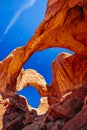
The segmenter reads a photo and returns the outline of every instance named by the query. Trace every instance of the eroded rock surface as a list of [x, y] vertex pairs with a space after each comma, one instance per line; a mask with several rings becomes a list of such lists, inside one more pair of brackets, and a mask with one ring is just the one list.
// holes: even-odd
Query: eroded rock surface
[[16, 87], [16, 91], [19, 91], [24, 88], [28, 86], [32, 86], [36, 88], [42, 97], [43, 95], [44, 97], [44, 93], [47, 93], [46, 81], [45, 80], [43, 76], [42, 76], [34, 70], [28, 69], [27, 70], [23, 71], [25, 70], [22, 70], [17, 79]]
[[50, 86], [54, 86], [53, 87], [56, 95], [59, 95], [60, 92], [62, 94], [76, 88], [85, 87], [87, 88], [87, 79], [86, 81], [87, 77], [87, 59], [84, 57], [80, 55], [74, 54], [72, 55], [67, 53], [63, 53], [59, 55], [52, 64], [53, 76], [53, 80]]
[[73, 118], [68, 122], [67, 122], [63, 129], [64, 130], [68, 130], [69, 129], [74, 130], [72, 129], [77, 130], [81, 130], [79, 129], [83, 130], [87, 130], [87, 121], [86, 123], [87, 119], [87, 105], [85, 105], [82, 110], [83, 111], [80, 111], [77, 115], [76, 114], [74, 118]]
[[[67, 129], [76, 130], [86, 130], [87, 128], [86, 116], [87, 102], [87, 0], [48, 0], [47, 8], [45, 17], [43, 21], [37, 29], [33, 37], [28, 42], [25, 46], [17, 48], [10, 53], [4, 60], [0, 62], [0, 129], [5, 130], [23, 130], [43, 130], [69, 130]], [[62, 53], [56, 58], [52, 64], [53, 79], [50, 85], [47, 85], [45, 80], [43, 76], [34, 70], [30, 69], [24, 70], [22, 68], [25, 62], [32, 56], [34, 52], [43, 50], [47, 48], [51, 48], [54, 47], [60, 47], [69, 49], [74, 52], [74, 54]], [[42, 95], [41, 102], [38, 109], [35, 109], [29, 106], [25, 98], [20, 96], [16, 94], [16, 92], [28, 86], [31, 85], [36, 88], [39, 93]]]

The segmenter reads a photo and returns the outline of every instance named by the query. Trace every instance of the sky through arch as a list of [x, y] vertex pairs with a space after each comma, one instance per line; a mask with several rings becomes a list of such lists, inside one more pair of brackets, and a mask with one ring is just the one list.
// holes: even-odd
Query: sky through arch
[[[28, 40], [33, 36], [35, 30], [41, 22], [43, 19], [45, 14], [47, 2], [47, 0], [18, 0], [20, 1], [14, 0], [9, 0], [9, 2], [5, 0], [1, 1], [0, 2], [0, 17], [1, 15], [0, 24], [0, 60], [3, 60], [14, 48], [25, 45]], [[36, 52], [29, 60], [24, 66], [24, 69], [34, 69], [42, 75], [43, 75], [49, 85], [50, 81], [51, 83], [52, 77], [51, 64], [52, 62], [59, 53], [65, 51], [67, 52], [69, 50], [54, 48], [50, 48], [52, 49], [47, 49], [43, 51], [39, 52]], [[28, 99], [29, 104], [33, 106], [33, 107], [37, 107], [39, 104], [40, 96], [35, 88], [31, 87], [29, 87], [19, 92], [19, 94], [21, 94], [27, 97]]]

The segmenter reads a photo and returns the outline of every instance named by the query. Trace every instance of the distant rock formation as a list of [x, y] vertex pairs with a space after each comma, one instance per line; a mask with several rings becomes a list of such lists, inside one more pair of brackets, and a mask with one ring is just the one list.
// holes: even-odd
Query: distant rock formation
[[[87, 130], [87, 0], [48, 0], [47, 8], [45, 17], [43, 21], [40, 25], [36, 30], [34, 35], [31, 39], [25, 46], [17, 48], [10, 53], [4, 60], [0, 62], [0, 129], [3, 130], [61, 130]], [[44, 77], [34, 70], [30, 69], [24, 70], [22, 68], [26, 61], [32, 56], [34, 52], [43, 50], [47, 48], [51, 48], [56, 47], [66, 48], [74, 52], [74, 54], [62, 53], [56, 58], [52, 64], [53, 79], [50, 85], [47, 85], [46, 81], [45, 81]], [[39, 107], [35, 109], [28, 105], [27, 101], [24, 96], [20, 96], [15, 93], [24, 88], [30, 85], [34, 86], [42, 97]]]

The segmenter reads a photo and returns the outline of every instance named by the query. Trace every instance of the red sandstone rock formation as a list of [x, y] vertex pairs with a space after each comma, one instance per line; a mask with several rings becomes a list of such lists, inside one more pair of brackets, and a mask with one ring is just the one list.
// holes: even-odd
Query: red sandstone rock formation
[[42, 76], [34, 70], [28, 69], [27, 70], [23, 71], [25, 70], [22, 70], [17, 79], [16, 87], [16, 91], [19, 91], [24, 88], [28, 86], [34, 86], [43, 97], [45, 92], [46, 94], [47, 91], [46, 82], [43, 76]]
[[[17, 48], [2, 61], [0, 63], [0, 129], [5, 130], [13, 130], [17, 129], [30, 130], [42, 130], [40, 129], [47, 130], [69, 130], [67, 129], [76, 130], [87, 130], [86, 113], [87, 105], [86, 107], [87, 101], [87, 0], [48, 0], [47, 8], [45, 17], [43, 21], [37, 29], [34, 35], [28, 43], [23, 47]], [[52, 64], [53, 79], [50, 85], [47, 85], [43, 76], [42, 76], [33, 70], [22, 70], [24, 63], [31, 57], [34, 52], [43, 50], [47, 48], [51, 48], [52, 47], [60, 47], [69, 49], [75, 53], [73, 55], [65, 53], [60, 54], [55, 60]], [[46, 97], [42, 97], [41, 102], [37, 110], [29, 106], [25, 98], [20, 96], [15, 93], [23, 88], [28, 87], [29, 84], [35, 87], [41, 95]]]
[[57, 96], [60, 92], [61, 94], [76, 88], [76, 89], [82, 87], [86, 87], [87, 89], [87, 79], [86, 81], [87, 77], [87, 59], [81, 56], [81, 55], [74, 54], [72, 55], [67, 53], [63, 53], [59, 55], [52, 64], [53, 76], [53, 80], [51, 84], [51, 86], [53, 86], [55, 93]]
[[81, 111], [77, 114], [68, 122], [67, 122], [62, 130], [67, 130], [69, 129], [74, 130], [72, 129], [77, 130], [81, 130], [79, 129], [86, 130], [87, 128], [87, 105], [85, 105]]

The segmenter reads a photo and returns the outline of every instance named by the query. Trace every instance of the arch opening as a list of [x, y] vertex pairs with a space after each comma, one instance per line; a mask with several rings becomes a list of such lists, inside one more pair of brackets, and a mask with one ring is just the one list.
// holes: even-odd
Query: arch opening
[[29, 104], [31, 106], [35, 108], [37, 108], [38, 107], [40, 103], [40, 99], [41, 97], [39, 93], [38, 92], [35, 87], [30, 86], [26, 88], [25, 88], [18, 92], [18, 94], [22, 95], [26, 97]]
[[[47, 84], [51, 84], [50, 83], [52, 80], [52, 74], [51, 65], [53, 61], [57, 56], [59, 54], [62, 52], [67, 52], [72, 54], [74, 52], [69, 51], [68, 49], [58, 48], [49, 48], [51, 49], [47, 49], [40, 52], [35, 52], [35, 54], [33, 54], [31, 58], [28, 60], [24, 66], [25, 71], [27, 69], [33, 69], [35, 70], [42, 75], [45, 79]], [[37, 90], [36, 89], [36, 88], [30, 86], [25, 89], [23, 89], [19, 92], [17, 93], [22, 95], [24, 96], [28, 99], [28, 103], [33, 107], [37, 108], [38, 107], [40, 103], [40, 99], [41, 97]]]

